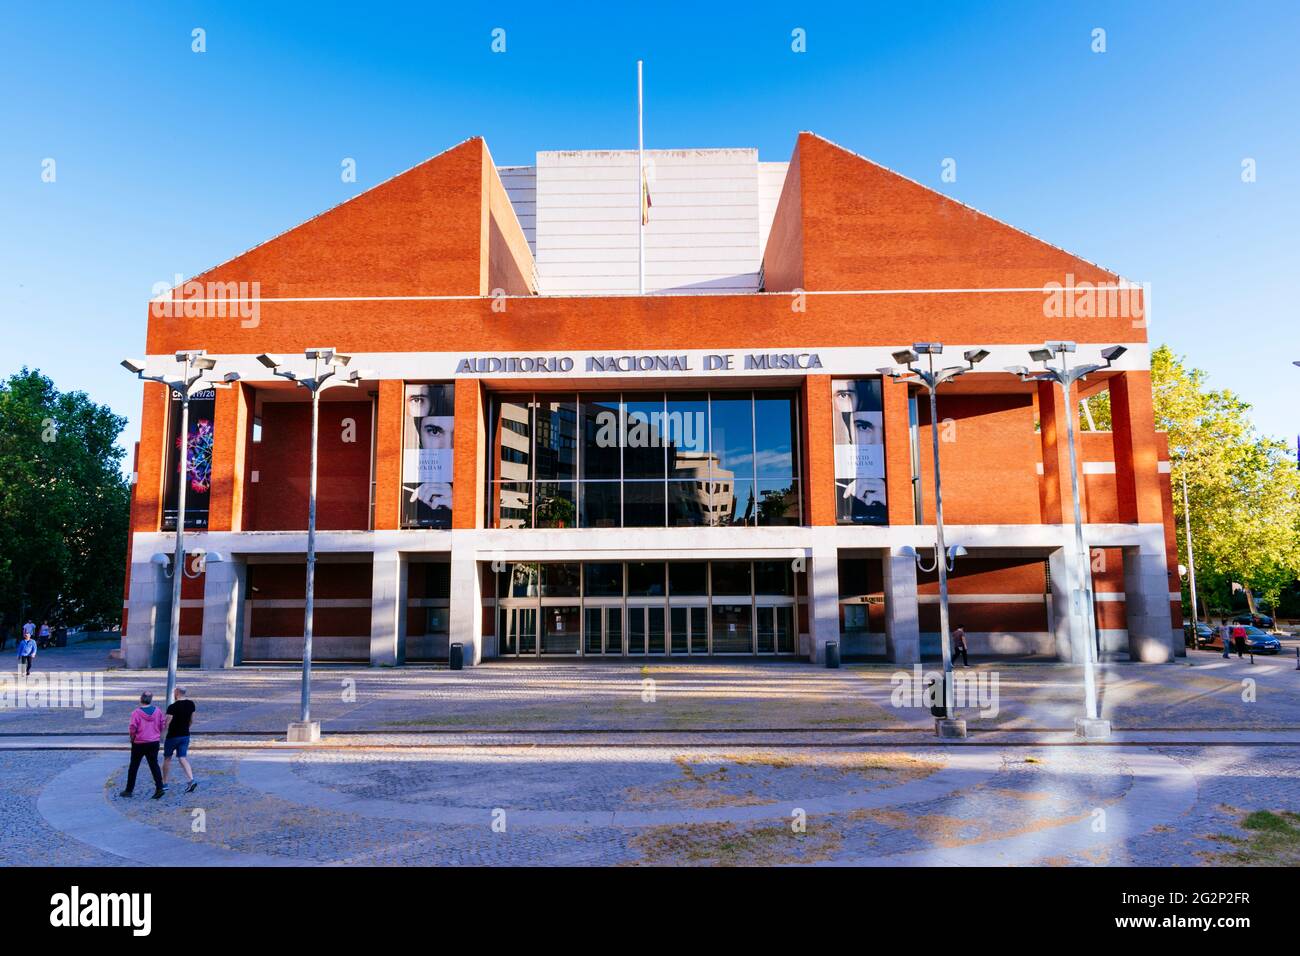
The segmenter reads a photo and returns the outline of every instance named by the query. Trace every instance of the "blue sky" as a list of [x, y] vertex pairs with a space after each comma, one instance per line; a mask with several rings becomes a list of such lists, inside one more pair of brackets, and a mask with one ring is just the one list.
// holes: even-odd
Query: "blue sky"
[[[115, 363], [141, 351], [151, 286], [217, 263], [470, 136], [484, 134], [498, 164], [531, 162], [536, 149], [635, 146], [635, 59], [646, 60], [648, 147], [757, 146], [763, 159], [788, 159], [797, 130], [809, 129], [1095, 262], [1153, 286], [1153, 342], [1166, 342], [1254, 405], [1261, 429], [1292, 441], [1300, 425], [1300, 322], [1291, 296], [1300, 265], [1296, 225], [1300, 220], [1300, 5], [1293, 3], [864, 3], [808, 10], [801, 4], [597, 4], [421, 4], [315, 3], [0, 4], [0, 333], [0, 375], [30, 365], [132, 418], [124, 442], [136, 436], [140, 386]], [[342, 158], [356, 158], [358, 182], [340, 182]], [[791, 52], [791, 29], [807, 30], [807, 53]], [[490, 52], [491, 30], [506, 29], [506, 54]], [[957, 182], [940, 182], [940, 163], [957, 159]], [[206, 30], [207, 53], [190, 51], [194, 27]], [[1091, 52], [1092, 30], [1106, 30], [1106, 53]], [[1240, 180], [1244, 158], [1256, 160], [1257, 182]], [[40, 181], [45, 158], [56, 160], [56, 182]]]

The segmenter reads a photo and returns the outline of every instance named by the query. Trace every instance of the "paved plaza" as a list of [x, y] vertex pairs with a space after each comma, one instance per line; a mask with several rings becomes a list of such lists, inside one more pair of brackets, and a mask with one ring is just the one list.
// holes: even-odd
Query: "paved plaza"
[[1116, 730], [1110, 745], [1078, 744], [1069, 732], [1080, 707], [1079, 671], [1065, 665], [977, 663], [971, 671], [982, 694], [963, 710], [972, 731], [966, 741], [938, 743], [922, 700], [909, 697], [928, 677], [889, 667], [851, 666], [831, 671], [797, 663], [496, 663], [466, 671], [320, 667], [314, 672], [314, 716], [324, 722], [325, 744], [301, 749], [283, 744], [285, 724], [296, 716], [300, 673], [291, 667], [181, 673], [199, 708], [192, 756], [201, 784], [191, 795], [176, 786], [157, 802], [143, 783], [132, 800], [118, 798], [126, 770], [125, 723], [141, 689], [163, 692], [163, 672], [109, 669], [106, 645], [43, 652], [41, 673], [102, 675], [102, 713], [8, 702], [0, 714], [0, 863], [7, 865], [469, 864], [698, 865], [790, 864], [1221, 865], [1300, 862], [1300, 679], [1292, 658], [1225, 661], [1207, 652], [1170, 665], [1111, 664], [1100, 668], [1103, 711]]

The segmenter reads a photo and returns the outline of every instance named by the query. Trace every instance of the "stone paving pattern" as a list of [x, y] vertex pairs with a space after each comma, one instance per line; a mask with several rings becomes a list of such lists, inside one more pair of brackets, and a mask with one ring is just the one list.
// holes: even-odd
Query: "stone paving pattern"
[[[979, 860], [986, 848], [1004, 862], [1051, 865], [1231, 865], [1243, 817], [1252, 810], [1300, 812], [1300, 737], [1299, 676], [1285, 660], [1250, 664], [1197, 655], [1196, 665], [1109, 665], [1101, 669], [1106, 713], [1119, 728], [1186, 728], [1189, 741], [1195, 728], [1255, 730], [1253, 741], [1223, 746], [1180, 744], [1174, 732], [1155, 743], [1109, 747], [1035, 745], [1033, 731], [1068, 728], [1078, 709], [1077, 670], [1053, 664], [999, 667], [1000, 713], [996, 718], [971, 717], [974, 741], [949, 745], [921, 742], [930, 717], [923, 709], [890, 706], [892, 668], [850, 667], [833, 672], [798, 664], [660, 665], [503, 664], [467, 671], [322, 669], [314, 686], [329, 740], [357, 744], [347, 749], [286, 749], [263, 737], [253, 749], [234, 732], [281, 731], [297, 705], [297, 674], [289, 669], [183, 674], [200, 707], [193, 757], [202, 785], [191, 795], [176, 787], [156, 802], [143, 784], [132, 801], [118, 798], [127, 759], [118, 739], [103, 739], [98, 750], [0, 749], [0, 865], [135, 865], [158, 861], [274, 862], [289, 865], [692, 865], [913, 863], [945, 859]], [[162, 688], [159, 672], [108, 672], [105, 714], [99, 721], [52, 709], [0, 711], [0, 730], [10, 746], [58, 748], [60, 734], [119, 733], [141, 687]], [[102, 649], [79, 648], [42, 654], [42, 666], [73, 670], [102, 664]], [[592, 742], [590, 731], [613, 728], [646, 733], [646, 746]], [[858, 734], [855, 746], [819, 745], [818, 727]], [[1165, 803], [1132, 796], [1154, 779], [1171, 794]], [[531, 731], [549, 731], [541, 746], [501, 746]], [[1100, 813], [1115, 823], [1103, 835], [1079, 839]], [[477, 729], [500, 731], [481, 746], [462, 746]], [[897, 731], [913, 731], [900, 746], [872, 746]], [[445, 747], [429, 748], [430, 731], [454, 731]], [[355, 681], [355, 701], [341, 698], [343, 681]], [[647, 676], [654, 678], [654, 701], [642, 700]], [[987, 746], [974, 745], [981, 727], [990, 731]], [[806, 804], [806, 828], [792, 826]]]

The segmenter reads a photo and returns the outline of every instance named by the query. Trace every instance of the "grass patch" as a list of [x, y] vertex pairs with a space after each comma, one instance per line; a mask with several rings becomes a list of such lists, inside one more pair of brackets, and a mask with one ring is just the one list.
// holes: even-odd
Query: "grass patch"
[[1274, 812], [1266, 810], [1258, 810], [1247, 814], [1238, 821], [1245, 834], [1213, 834], [1208, 839], [1234, 848], [1218, 853], [1203, 854], [1209, 862], [1225, 865], [1275, 866], [1300, 866], [1300, 814], [1287, 811]]
[[797, 834], [789, 823], [775, 823], [740, 827], [730, 823], [718, 823], [648, 828], [631, 839], [630, 846], [641, 854], [642, 865], [669, 865], [756, 866], [814, 862], [827, 859], [840, 848], [842, 837], [829, 825], [817, 826], [810, 819], [807, 832]]

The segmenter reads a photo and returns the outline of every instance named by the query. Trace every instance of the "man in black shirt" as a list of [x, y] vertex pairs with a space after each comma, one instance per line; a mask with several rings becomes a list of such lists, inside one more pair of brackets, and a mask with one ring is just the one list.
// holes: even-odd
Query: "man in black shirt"
[[188, 757], [191, 729], [196, 708], [195, 704], [187, 698], [185, 688], [177, 687], [174, 692], [174, 701], [166, 709], [166, 731], [162, 777], [165, 785], [173, 753], [178, 757], [179, 762], [189, 781], [186, 792], [193, 792], [197, 786]]

